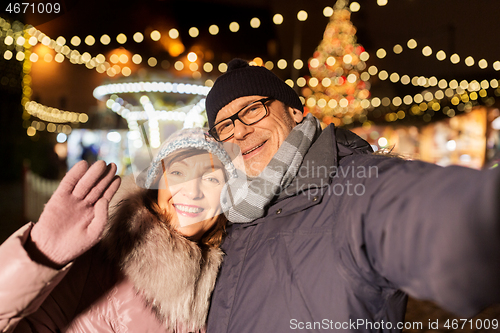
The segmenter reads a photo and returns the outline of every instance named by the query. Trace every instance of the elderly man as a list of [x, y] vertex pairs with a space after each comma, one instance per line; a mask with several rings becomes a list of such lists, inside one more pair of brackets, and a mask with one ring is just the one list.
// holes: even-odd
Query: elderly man
[[[227, 254], [213, 295], [207, 332], [272, 332], [337, 330], [356, 331], [400, 331], [405, 327], [404, 318], [407, 295], [435, 301], [441, 306], [466, 318], [500, 299], [500, 221], [499, 170], [479, 171], [455, 166], [444, 168], [427, 163], [371, 154], [372, 150], [366, 142], [349, 131], [331, 126], [322, 130], [313, 115], [304, 116], [302, 104], [293, 89], [264, 67], [250, 66], [240, 58], [229, 62], [228, 71], [217, 79], [206, 100], [210, 132], [219, 141], [233, 143], [240, 147], [248, 180], [231, 187], [222, 203], [231, 222], [223, 249]], [[422, 329], [437, 328], [435, 322], [406, 323]]]

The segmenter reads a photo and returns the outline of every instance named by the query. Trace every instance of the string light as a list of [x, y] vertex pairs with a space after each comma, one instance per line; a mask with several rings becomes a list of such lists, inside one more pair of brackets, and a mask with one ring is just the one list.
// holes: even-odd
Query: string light
[[88, 115], [84, 113], [80, 113], [65, 111], [60, 110], [56, 108], [48, 107], [39, 103], [32, 101], [25, 103], [25, 109], [29, 114], [38, 118], [45, 121], [55, 123], [86, 123], [88, 120]]
[[133, 36], [133, 40], [137, 43], [141, 43], [144, 39], [144, 35], [140, 32], [136, 32]]
[[150, 34], [150, 38], [154, 41], [159, 41], [161, 38], [161, 33], [157, 30], [153, 30]]
[[92, 35], [88, 35], [85, 39], [85, 43], [90, 46], [94, 45], [95, 41], [95, 39]]
[[258, 28], [260, 25], [261, 24], [259, 19], [256, 17], [255, 17], [250, 20], [250, 26], [253, 28]]
[[117, 35], [116, 40], [119, 44], [125, 44], [127, 40], [127, 36], [125, 34], [121, 33]]
[[[442, 61], [446, 59], [446, 54], [442, 49], [436, 53], [436, 60]], [[456, 54], [451, 55], [449, 59], [452, 64], [458, 64], [460, 61], [460, 55]], [[464, 62], [469, 68], [475, 64], [475, 59], [471, 56], [465, 58]], [[422, 50], [422, 54], [427, 57], [433, 53], [431, 46], [425, 46]], [[485, 69], [488, 67], [488, 63], [486, 59], [481, 59], [477, 64], [481, 69]], [[415, 39], [410, 39], [407, 43], [408, 48], [415, 49], [418, 45]], [[393, 48], [394, 54], [401, 54], [403, 50], [399, 44], [395, 44]], [[377, 57], [381, 58], [385, 57], [385, 51], [381, 48], [376, 53]], [[499, 72], [500, 68], [500, 61], [494, 61], [493, 64], [493, 69]]]
[[387, 54], [385, 50], [386, 49], [381, 48], [376, 51], [376, 56], [381, 59], [383, 59]]
[[326, 17], [330, 17], [332, 16], [334, 12], [332, 7], [328, 6], [323, 9], [323, 15]]
[[111, 38], [106, 34], [105, 34], [101, 36], [100, 41], [103, 45], [107, 45], [111, 42]]
[[134, 54], [132, 57], [132, 62], [135, 64], [140, 64], [142, 61], [142, 59], [141, 55], [137, 54]]
[[[66, 45], [64, 45], [65, 41], [64, 37], [58, 37], [55, 41], [40, 31], [33, 27], [26, 30], [27, 36], [32, 36], [28, 39], [34, 38], [39, 41], [42, 40], [42, 44], [43, 44], [57, 52], [54, 58], [49, 52], [44, 55], [44, 61], [49, 62], [55, 60], [59, 63], [63, 62], [62, 56], [66, 57], [74, 64], [83, 64], [90, 69], [95, 68], [100, 73], [106, 72], [110, 65], [105, 60], [104, 55], [99, 55], [95, 58], [86, 52], [82, 55], [76, 50], [72, 50]], [[34, 53], [30, 53], [29, 60], [35, 62], [39, 60], [39, 56]], [[81, 41], [76, 35], [72, 39], [73, 43], [79, 44]], [[105, 39], [110, 37], [104, 34], [100, 39]], [[35, 43], [28, 43], [29, 47], [37, 45]]]
[[79, 37], [78, 36], [74, 36], [74, 38], [73, 36], [70, 42], [73, 46], [77, 46], [80, 45], [81, 41]]
[[179, 31], [177, 29], [173, 28], [171, 30], [170, 28], [168, 35], [169, 33], [169, 37], [173, 39], [177, 39], [179, 36]]
[[218, 67], [218, 69], [221, 73], [225, 73], [227, 71], [227, 67], [228, 68], [226, 63], [220, 63]]
[[198, 28], [194, 27], [191, 27], [188, 32], [189, 34], [192, 38], [196, 38], [199, 34], [199, 32]]
[[213, 66], [210, 62], [206, 62], [203, 66], [204, 71], [208, 73], [212, 71], [213, 70]]
[[12, 36], [6, 36], [4, 40], [4, 43], [9, 46], [13, 44], [14, 40]]
[[182, 61], [176, 61], [174, 64], [174, 68], [179, 71], [182, 71], [180, 70], [184, 69], [184, 65]]
[[198, 57], [197, 57], [196, 53], [192, 52], [190, 52], [189, 54], [188, 52], [187, 58], [190, 62], [194, 62], [196, 61]]
[[417, 47], [417, 42], [413, 39], [409, 39], [411, 40], [408, 40], [407, 44], [408, 48], [413, 49]]
[[151, 67], [155, 67], [157, 64], [157, 59], [154, 57], [150, 57], [148, 60], [148, 65]]
[[432, 49], [429, 46], [425, 46], [422, 50], [422, 54], [427, 57], [428, 55], [429, 57], [432, 53]]
[[231, 22], [229, 26], [230, 31], [233, 32], [237, 32], [239, 29], [239, 24], [236, 22]]
[[466, 61], [464, 61], [467, 66], [469, 66], [469, 67], [474, 65], [474, 61], [473, 57], [469, 56], [464, 60]]
[[294, 62], [294, 68], [297, 69], [301, 69], [303, 66], [303, 61], [300, 59], [296, 59]]
[[284, 19], [282, 15], [280, 14], [276, 14], [273, 16], [273, 20], [274, 24], [279, 25], [283, 23]]
[[304, 10], [300, 10], [297, 14], [297, 19], [300, 21], [306, 21], [308, 17], [308, 13]]
[[219, 29], [217, 25], [211, 25], [209, 28], [209, 33], [212, 35], [217, 35], [219, 31]]
[[12, 51], [8, 50], [7, 49], [4, 53], [4, 59], [9, 60], [13, 57], [13, 55]]

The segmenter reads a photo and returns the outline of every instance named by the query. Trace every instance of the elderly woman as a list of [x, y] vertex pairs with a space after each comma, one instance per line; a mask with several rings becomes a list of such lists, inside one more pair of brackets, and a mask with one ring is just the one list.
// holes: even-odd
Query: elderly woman
[[[207, 134], [201, 129], [189, 129], [175, 133], [163, 144], [144, 177], [144, 189], [126, 180], [120, 185], [120, 179], [115, 176], [116, 166], [98, 162], [88, 168], [85, 162], [78, 163], [69, 171], [48, 203], [37, 224], [30, 223], [13, 234], [0, 248], [0, 332], [204, 332], [209, 302], [222, 257], [219, 247], [225, 231], [226, 220], [220, 210], [219, 199], [224, 183], [234, 170], [230, 159], [220, 144], [207, 138]], [[108, 203], [120, 186], [114, 201], [108, 224]]]

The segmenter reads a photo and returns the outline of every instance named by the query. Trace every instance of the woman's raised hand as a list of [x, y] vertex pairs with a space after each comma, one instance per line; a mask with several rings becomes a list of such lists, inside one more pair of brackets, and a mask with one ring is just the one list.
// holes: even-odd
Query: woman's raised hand
[[105, 161], [98, 161], [89, 168], [87, 162], [81, 161], [74, 166], [65, 176], [45, 207], [38, 221], [32, 229], [30, 237], [25, 247], [34, 260], [46, 265], [56, 268], [61, 267], [72, 261], [95, 245], [101, 239], [108, 217], [108, 204], [120, 185], [120, 178], [115, 175], [117, 168], [115, 164], [106, 165]]

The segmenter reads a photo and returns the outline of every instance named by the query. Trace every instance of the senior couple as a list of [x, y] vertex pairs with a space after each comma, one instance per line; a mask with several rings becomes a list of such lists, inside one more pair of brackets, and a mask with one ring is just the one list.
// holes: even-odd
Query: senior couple
[[[407, 295], [432, 301], [465, 318], [500, 300], [500, 170], [479, 171], [456, 166], [446, 167], [372, 154], [369, 144], [351, 132], [331, 125], [322, 130], [313, 115], [304, 116], [302, 104], [293, 89], [264, 67], [251, 66], [238, 58], [229, 63], [227, 72], [217, 79], [206, 100], [209, 130], [195, 129], [179, 131], [164, 143], [146, 172], [134, 182], [115, 177], [116, 166], [98, 162], [89, 167], [81, 161], [67, 173], [36, 224], [30, 223], [15, 233], [0, 247], [0, 328], [1, 332], [271, 332], [340, 330], [357, 332], [402, 331]], [[376, 170], [376, 172], [344, 172], [354, 170]], [[339, 191], [347, 188], [363, 189], [359, 191]], [[235, 146], [242, 155], [235, 157]]]

